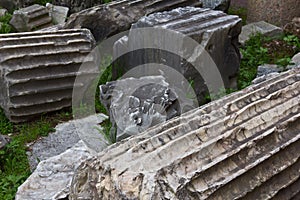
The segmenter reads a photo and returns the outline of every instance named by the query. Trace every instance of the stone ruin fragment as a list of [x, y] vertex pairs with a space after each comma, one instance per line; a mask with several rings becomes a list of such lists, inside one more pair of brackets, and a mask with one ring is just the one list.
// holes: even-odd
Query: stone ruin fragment
[[[0, 104], [8, 118], [14, 122], [20, 122], [29, 120], [46, 112], [56, 111], [71, 106], [72, 93], [75, 79], [78, 74], [78, 71], [83, 62], [88, 63], [93, 61], [93, 57], [87, 56], [95, 45], [95, 41], [89, 30], [85, 29], [73, 29], [71, 30], [65, 30], [45, 32], [33, 32], [9, 34], [1, 34], [0, 37], [0, 97]], [[92, 69], [87, 68], [86, 71], [87, 75]]]
[[39, 4], [34, 4], [34, 5], [14, 11], [12, 18], [9, 23], [13, 26], [13, 28], [19, 32], [21, 32], [32, 31], [49, 27], [53, 25], [51, 17], [49, 16], [49, 12], [45, 6], [37, 5]]
[[[56, 5], [65, 6], [70, 8], [71, 13], [74, 13], [82, 11], [82, 10], [90, 8], [94, 6], [100, 5], [105, 3], [105, 1], [103, 0], [52, 0], [53, 4]], [[214, 9], [225, 11], [227, 11], [229, 7], [230, 3], [230, 0], [199, 0], [203, 5], [204, 7]], [[115, 1], [117, 0], [112, 0]]]
[[[239, 69], [240, 61], [240, 53], [238, 47], [238, 39], [242, 25], [241, 20], [238, 16], [228, 15], [220, 11], [216, 11], [208, 9], [188, 7], [174, 9], [170, 11], [155, 13], [140, 19], [137, 23], [133, 24], [129, 34], [116, 42], [114, 46], [114, 60], [118, 61], [113, 67], [113, 77], [117, 79], [121, 72], [124, 74], [136, 67], [148, 63], [153, 63], [162, 64], [173, 68], [181, 74], [188, 80], [193, 82], [195, 91], [199, 104], [205, 103], [205, 97], [208, 93], [207, 84], [205, 80], [204, 74], [199, 74], [199, 70], [194, 67], [200, 62], [204, 72], [212, 70], [211, 65], [206, 63], [205, 60], [212, 59], [218, 70], [222, 77], [222, 81], [225, 88], [236, 88], [237, 84], [236, 80]], [[157, 51], [163, 46], [171, 46], [160, 41], [164, 38], [172, 38], [174, 33], [162, 32], [164, 35], [151, 42], [156, 44], [155, 50], [144, 49], [136, 51], [135, 47], [144, 45], [146, 38], [140, 36], [135, 29], [142, 28], [150, 28], [148, 27], [174, 31], [193, 39], [200, 45], [205, 52], [201, 51], [196, 48], [192, 49], [193, 53], [186, 53], [188, 58], [184, 58], [171, 54], [174, 52], [167, 52]], [[179, 48], [183, 52], [190, 48], [189, 44], [183, 42], [182, 46], [179, 47], [175, 46], [174, 49]], [[129, 52], [125, 56], [123, 52]]]
[[125, 31], [129, 29], [132, 23], [136, 22], [142, 17], [149, 14], [161, 11], [168, 10], [179, 7], [184, 6], [192, 6], [199, 7], [203, 4], [198, 0], [139, 0], [135, 1], [125, 0], [120, 1], [114, 1], [108, 4], [101, 5], [93, 7], [71, 15], [64, 28], [86, 28], [90, 30], [94, 36], [97, 41], [101, 41], [106, 38], [120, 32]]
[[127, 139], [108, 148], [94, 157], [83, 162], [77, 170], [72, 181], [70, 199], [99, 199], [103, 200], [118, 199], [141, 199], [145, 200], [178, 199], [282, 199], [300, 199], [300, 132], [300, 75], [300, 68], [296, 68], [267, 81], [257, 84], [191, 111], [179, 117], [147, 130], [143, 134]]
[[108, 83], [100, 86], [100, 101], [106, 108], [109, 114], [113, 129], [111, 130], [117, 132], [112, 134], [116, 134], [118, 141], [132, 135], [136, 135], [153, 126], [164, 122], [177, 116], [181, 115], [183, 111], [183, 107], [188, 106], [191, 108], [196, 107], [191, 100], [177, 91], [168, 84], [163, 76], [145, 76], [147, 77], [135, 78], [127, 78]]

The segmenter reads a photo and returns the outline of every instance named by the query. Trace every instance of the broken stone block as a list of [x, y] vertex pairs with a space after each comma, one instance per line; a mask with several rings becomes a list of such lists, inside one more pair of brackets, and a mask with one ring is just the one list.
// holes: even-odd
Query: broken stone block
[[6, 15], [7, 13], [8, 15], [8, 11], [5, 9], [0, 9], [0, 17], [2, 17]]
[[52, 22], [55, 24], [61, 24], [65, 23], [66, 20], [68, 15], [69, 9], [68, 7], [56, 6], [49, 3], [47, 3], [46, 6], [47, 10], [48, 9], [50, 17], [52, 18]]
[[79, 141], [77, 144], [63, 153], [40, 162], [36, 170], [32, 174], [18, 189], [15, 199], [18, 200], [48, 199], [57, 200], [67, 198], [69, 191], [70, 182], [75, 171], [79, 164], [88, 158], [92, 156], [88, 149], [85, 145], [83, 141]]
[[[238, 16], [228, 15], [223, 12], [200, 8], [189, 7], [185, 7], [168, 11], [151, 14], [140, 19], [137, 23], [133, 24], [129, 34], [116, 42], [114, 46], [114, 60], [119, 61], [113, 67], [113, 77], [115, 80], [119, 76], [128, 72], [136, 67], [149, 63], [156, 63], [162, 65], [168, 66], [183, 75], [185, 79], [193, 83], [195, 92], [199, 104], [204, 104], [208, 92], [208, 83], [204, 76], [205, 71], [212, 71], [215, 67], [217, 72], [212, 79], [219, 75], [224, 88], [236, 88], [236, 80], [239, 69], [241, 57], [238, 47], [238, 37], [241, 31], [242, 24], [241, 20]], [[161, 29], [162, 34], [156, 38], [151, 38], [155, 47], [151, 47], [153, 51], [146, 47], [138, 51], [134, 51], [136, 47], [142, 48], [147, 43], [145, 35], [141, 36], [135, 29], [142, 28], [150, 28], [157, 29]], [[190, 42], [186, 42], [178, 43], [177, 39], [171, 40], [167, 42], [165, 38], [171, 38], [175, 37], [173, 32], [180, 33], [196, 42], [198, 46], [200, 45], [203, 51], [195, 47], [191, 47]], [[186, 52], [185, 58], [180, 55], [159, 50], [165, 46], [170, 46], [171, 49], [177, 49], [175, 53], [180, 52]], [[124, 51], [129, 52], [124, 56], [122, 55]], [[200, 70], [194, 66], [201, 65]], [[169, 45], [174, 43], [174, 47]], [[163, 30], [169, 30], [174, 32], [165, 31]], [[200, 73], [201, 68], [203, 73]]]
[[[83, 62], [90, 63], [93, 61], [93, 57], [87, 56], [95, 45], [95, 41], [89, 30], [85, 29], [74, 29], [70, 30], [64, 30], [44, 32], [30, 32], [24, 33], [2, 34], [0, 36], [0, 105], [4, 110], [6, 115], [11, 121], [16, 122], [26, 121], [47, 112], [56, 111], [66, 107], [70, 107], [75, 78], [79, 69]], [[86, 68], [86, 73], [90, 73], [91, 69]]]
[[129, 138], [106, 149], [93, 158], [84, 161], [77, 170], [73, 178], [71, 186], [70, 200], [81, 199], [99, 199], [103, 200], [118, 199], [134, 199], [153, 200], [170, 199], [174, 200], [189, 199], [271, 199], [287, 199], [298, 198], [300, 193], [299, 181], [300, 175], [300, 113], [300, 68], [296, 68], [272, 79], [250, 87], [193, 110], [179, 117], [149, 129], [140, 135]]
[[36, 4], [31, 6], [14, 11], [10, 24], [14, 27], [13, 28], [19, 32], [23, 32], [36, 30], [48, 27], [53, 25], [52, 22], [51, 18], [47, 9], [43, 6]]
[[[95, 127], [98, 127], [101, 122], [107, 117], [102, 114], [100, 115], [95, 115], [79, 120], [72, 120], [72, 121], [57, 125], [55, 133], [51, 133], [48, 137], [41, 139], [28, 148], [32, 148], [32, 155], [30, 155], [30, 163], [35, 165], [31, 160], [35, 158], [41, 159], [37, 167], [31, 175], [18, 189], [16, 196], [16, 200], [39, 200], [44, 199], [59, 200], [68, 198], [72, 177], [80, 163], [86, 159], [95, 155], [95, 152], [86, 145], [82, 140], [76, 141], [79, 137], [77, 135], [78, 131], [91, 132], [96, 132]], [[66, 133], [71, 141], [70, 144], [64, 135]], [[61, 137], [63, 141], [56, 140]], [[102, 149], [106, 147], [102, 145]], [[71, 135], [76, 138], [71, 138]], [[43, 147], [40, 150], [39, 147]], [[100, 133], [95, 133], [100, 135]]]
[[97, 42], [102, 40], [117, 33], [128, 30], [133, 22], [137, 22], [142, 16], [148, 15], [152, 13], [166, 10], [170, 10], [177, 7], [184, 6], [193, 6], [198, 7], [202, 6], [202, 2], [198, 0], [140, 0], [134, 1], [127, 0], [123, 1], [117, 1], [106, 4], [93, 7], [71, 15], [66, 24], [64, 28], [86, 28], [90, 30], [94, 36]]
[[298, 0], [259, 0], [261, 1], [255, 0], [248, 0], [247, 13], [247, 21], [248, 23], [261, 21], [265, 21], [274, 25], [282, 27], [291, 21], [295, 17], [299, 17], [300, 13], [300, 1]]
[[273, 25], [263, 21], [259, 21], [261, 22], [256, 22], [248, 24], [242, 27], [242, 31], [239, 37], [239, 41], [243, 46], [248, 39], [253, 35], [258, 34], [258, 33], [263, 35], [264, 36], [272, 37], [281, 35], [282, 33], [283, 35], [283, 30], [279, 27]]
[[[107, 116], [103, 114], [98, 114], [82, 119], [73, 120], [60, 124], [55, 127], [55, 133], [49, 133], [48, 137], [43, 137], [32, 143], [27, 145], [27, 155], [30, 165], [31, 171], [34, 171], [39, 163], [40, 162], [61, 154], [62, 153], [71, 148], [75, 145], [80, 141], [80, 136], [76, 133], [81, 132], [87, 132], [97, 134], [101, 136], [95, 128], [96, 127], [102, 128], [98, 124], [102, 123], [103, 121], [107, 119]], [[98, 150], [102, 149], [106, 147], [106, 145], [101, 146], [103, 147], [98, 146]], [[81, 124], [86, 124], [84, 126]]]
[[187, 106], [191, 108], [196, 107], [191, 100], [182, 95], [178, 95], [174, 89], [170, 87], [163, 76], [146, 76], [148, 77], [134, 78], [127, 78], [108, 83], [100, 86], [100, 101], [106, 108], [110, 116], [110, 120], [115, 131], [117, 131], [117, 139], [118, 141], [132, 135], [136, 135], [153, 126], [175, 117], [181, 115], [182, 111], [182, 107]]

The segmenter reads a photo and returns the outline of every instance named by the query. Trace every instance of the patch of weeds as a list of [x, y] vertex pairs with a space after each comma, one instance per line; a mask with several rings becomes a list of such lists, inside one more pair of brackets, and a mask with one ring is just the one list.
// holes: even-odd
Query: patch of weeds
[[0, 151], [0, 199], [13, 200], [17, 191], [17, 189], [26, 179], [30, 174], [30, 170], [24, 145], [17, 139], [19, 138], [14, 138], [11, 143], [7, 145], [4, 149]]
[[116, 133], [116, 129], [112, 128], [112, 125], [110, 121], [109, 120], [105, 120], [105, 121], [101, 123], [101, 128], [96, 127], [96, 128], [101, 135], [103, 136], [105, 141], [102, 141], [108, 144], [109, 145], [116, 143], [117, 134]]
[[246, 25], [247, 15], [247, 9], [245, 8], [234, 8], [230, 7], [228, 13], [228, 14], [233, 15], [238, 15], [242, 20], [242, 24], [245, 25]]
[[100, 99], [100, 91], [99, 86], [107, 83], [113, 80], [112, 77], [112, 65], [110, 64], [112, 60], [112, 57], [110, 56], [108, 56], [101, 62], [100, 67], [100, 71], [103, 70], [102, 74], [101, 72], [101, 78], [100, 76], [98, 83], [97, 81], [97, 86], [95, 98], [95, 102], [96, 112], [101, 113], [107, 114], [106, 108], [101, 104]]
[[240, 50], [243, 56], [241, 62], [240, 71], [238, 79], [238, 88], [242, 89], [250, 85], [253, 79], [255, 79], [257, 72], [257, 66], [265, 64], [275, 64], [284, 67], [291, 64], [291, 59], [294, 55], [300, 51], [300, 40], [297, 36], [291, 35], [283, 35], [276, 37], [271, 38], [262, 36], [261, 34], [256, 34], [258, 35], [251, 36], [249, 40], [246, 42], [244, 47], [240, 48]]
[[268, 49], [263, 47], [264, 37], [260, 34], [253, 36], [245, 43], [245, 47], [241, 48], [240, 50], [242, 54], [243, 58], [242, 57], [238, 81], [238, 88], [241, 89], [246, 87], [250, 85], [252, 80], [256, 77], [257, 71], [257, 67], [262, 64], [269, 63], [270, 59], [268, 55]]
[[10, 33], [13, 32], [13, 29], [9, 23], [12, 17], [12, 15], [11, 14], [7, 14], [1, 17], [0, 18], [0, 22], [1, 26], [0, 30], [0, 34]]
[[51, 124], [51, 122], [46, 119], [41, 118], [41, 120], [35, 122], [17, 125], [16, 124], [16, 129], [18, 133], [17, 138], [24, 144], [29, 143], [35, 141], [37, 138], [42, 137], [49, 136], [47, 135], [51, 132], [54, 132], [55, 130]]
[[71, 119], [73, 117], [68, 109], [58, 112], [51, 114], [47, 114], [47, 116], [43, 116], [35, 121], [27, 123], [15, 124], [12, 123], [6, 118], [2, 109], [0, 109], [0, 128], [1, 134], [12, 134], [11, 139], [12, 139], [11, 143], [6, 146], [3, 150], [0, 150], [0, 199], [7, 200], [13, 200], [17, 191], [17, 188], [27, 179], [30, 174], [30, 169], [26, 153], [26, 144], [34, 141], [42, 136], [47, 136], [51, 132], [55, 131], [54, 127], [55, 127], [57, 123]]
[[14, 127], [13, 123], [10, 122], [6, 117], [3, 110], [1, 108], [0, 111], [0, 134], [2, 134], [6, 135], [13, 132]]

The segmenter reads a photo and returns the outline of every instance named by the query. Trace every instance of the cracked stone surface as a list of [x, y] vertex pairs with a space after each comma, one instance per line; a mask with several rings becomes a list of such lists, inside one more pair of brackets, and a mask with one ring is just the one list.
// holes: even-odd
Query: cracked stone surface
[[19, 32], [23, 32], [37, 30], [45, 28], [53, 25], [52, 20], [50, 16], [48, 11], [45, 6], [37, 5], [39, 4], [34, 4], [34, 5], [14, 11], [12, 18], [9, 23], [13, 26], [13, 28]]
[[[40, 161], [32, 174], [18, 189], [16, 196], [16, 200], [31, 200], [46, 199], [57, 200], [67, 198], [69, 194], [71, 181], [75, 171], [79, 164], [88, 158], [90, 158], [96, 154], [94, 150], [85, 145], [84, 141], [80, 140], [78, 136], [79, 131], [84, 132], [95, 132], [104, 139], [95, 129], [95, 127], [101, 127], [97, 125], [107, 118], [105, 115], [101, 114], [92, 116], [82, 119], [75, 120], [57, 125], [55, 133], [50, 133], [50, 135], [39, 140], [30, 146], [31, 150], [30, 155], [31, 166], [34, 167], [38, 163], [34, 162], [37, 157]], [[103, 149], [108, 146], [104, 143], [100, 147], [98, 142], [98, 149]]]
[[153, 200], [170, 199], [174, 200], [189, 199], [298, 199], [300, 195], [300, 86], [300, 68], [296, 68], [271, 79], [257, 84], [191, 111], [160, 125], [151, 128], [140, 135], [126, 139], [121, 142], [109, 147], [94, 157], [83, 162], [76, 171], [72, 181], [70, 200], [81, 199], [134, 199]]
[[180, 115], [183, 111], [183, 107], [187, 106], [192, 109], [196, 107], [190, 99], [186, 98], [186, 95], [177, 95], [183, 93], [183, 91], [177, 94], [177, 91], [168, 84], [163, 76], [145, 76], [147, 77], [135, 78], [127, 78], [108, 83], [100, 86], [100, 101], [106, 108], [110, 116], [110, 120], [117, 131], [117, 140], [123, 139], [132, 135], [136, 135], [153, 126]]
[[44, 113], [60, 110], [71, 106], [73, 88], [80, 90], [80, 85], [74, 85], [78, 70], [85, 60], [85, 70], [82, 75], [91, 73], [94, 69], [88, 64], [93, 63], [93, 57], [88, 55], [95, 45], [95, 41], [89, 30], [85, 29], [72, 29], [70, 30], [64, 30], [37, 32], [32, 32], [5, 34], [0, 34], [0, 64], [1, 68], [0, 75], [0, 105], [4, 110], [7, 117], [13, 122], [22, 122], [27, 121]]

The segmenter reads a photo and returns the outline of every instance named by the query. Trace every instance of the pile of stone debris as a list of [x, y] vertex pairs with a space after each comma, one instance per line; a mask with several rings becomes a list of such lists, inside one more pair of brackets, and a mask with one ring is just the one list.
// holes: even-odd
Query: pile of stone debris
[[[121, 75], [124, 79], [100, 85], [100, 99], [107, 109], [120, 142], [109, 147], [105, 142], [100, 143], [94, 142], [103, 139], [95, 129], [107, 116], [98, 115], [58, 125], [56, 133], [33, 144], [29, 155], [33, 172], [26, 182], [18, 189], [16, 200], [49, 199], [225, 199], [283, 199], [300, 198], [299, 165], [300, 111], [300, 68], [299, 55], [294, 57], [295, 65], [286, 72], [277, 71], [270, 76], [263, 72], [251, 87], [200, 107], [193, 102], [204, 102], [212, 83], [221, 80], [223, 88], [235, 88], [241, 57], [238, 46], [248, 39], [252, 32], [260, 32], [266, 35], [282, 34], [282, 29], [265, 22], [258, 22], [242, 27], [241, 19], [237, 16], [226, 14], [230, 4], [230, 0], [118, 0], [104, 5], [102, 0], [86, 1], [55, 0], [45, 6], [34, 4], [31, 0], [15, 1], [0, 0], [0, 6], [8, 10], [0, 10], [0, 16], [16, 8], [10, 23], [18, 33], [0, 34], [0, 105], [11, 122], [26, 122], [44, 113], [60, 110], [74, 105], [74, 91], [83, 96], [94, 87], [92, 83], [100, 72], [98, 54], [101, 49], [97, 44], [122, 32], [108, 48], [118, 64], [113, 64], [112, 75], [115, 80]], [[138, 28], [164, 30], [164, 40], [172, 39], [174, 32], [184, 36], [181, 41], [191, 38], [200, 46], [189, 46], [177, 40], [162, 46], [161, 38], [142, 37], [136, 34]], [[136, 67], [149, 63], [170, 66], [182, 75], [183, 79], [175, 79], [159, 67], [155, 74], [142, 72], [143, 76], [126, 76]], [[195, 95], [191, 98], [187, 91], [171, 90], [186, 79], [195, 89]], [[180, 56], [162, 50], [161, 46], [168, 47], [176, 47]], [[151, 48], [135, 49], [139, 45], [144, 47], [147, 39], [151, 42]], [[0, 135], [0, 149], [9, 141]], [[210, 72], [215, 75], [214, 70], [218, 72], [216, 77], [204, 77]], [[201, 68], [192, 68], [200, 62]], [[262, 66], [259, 72], [269, 70]], [[299, 25], [296, 18], [292, 26]], [[144, 86], [132, 89], [132, 85]]]

